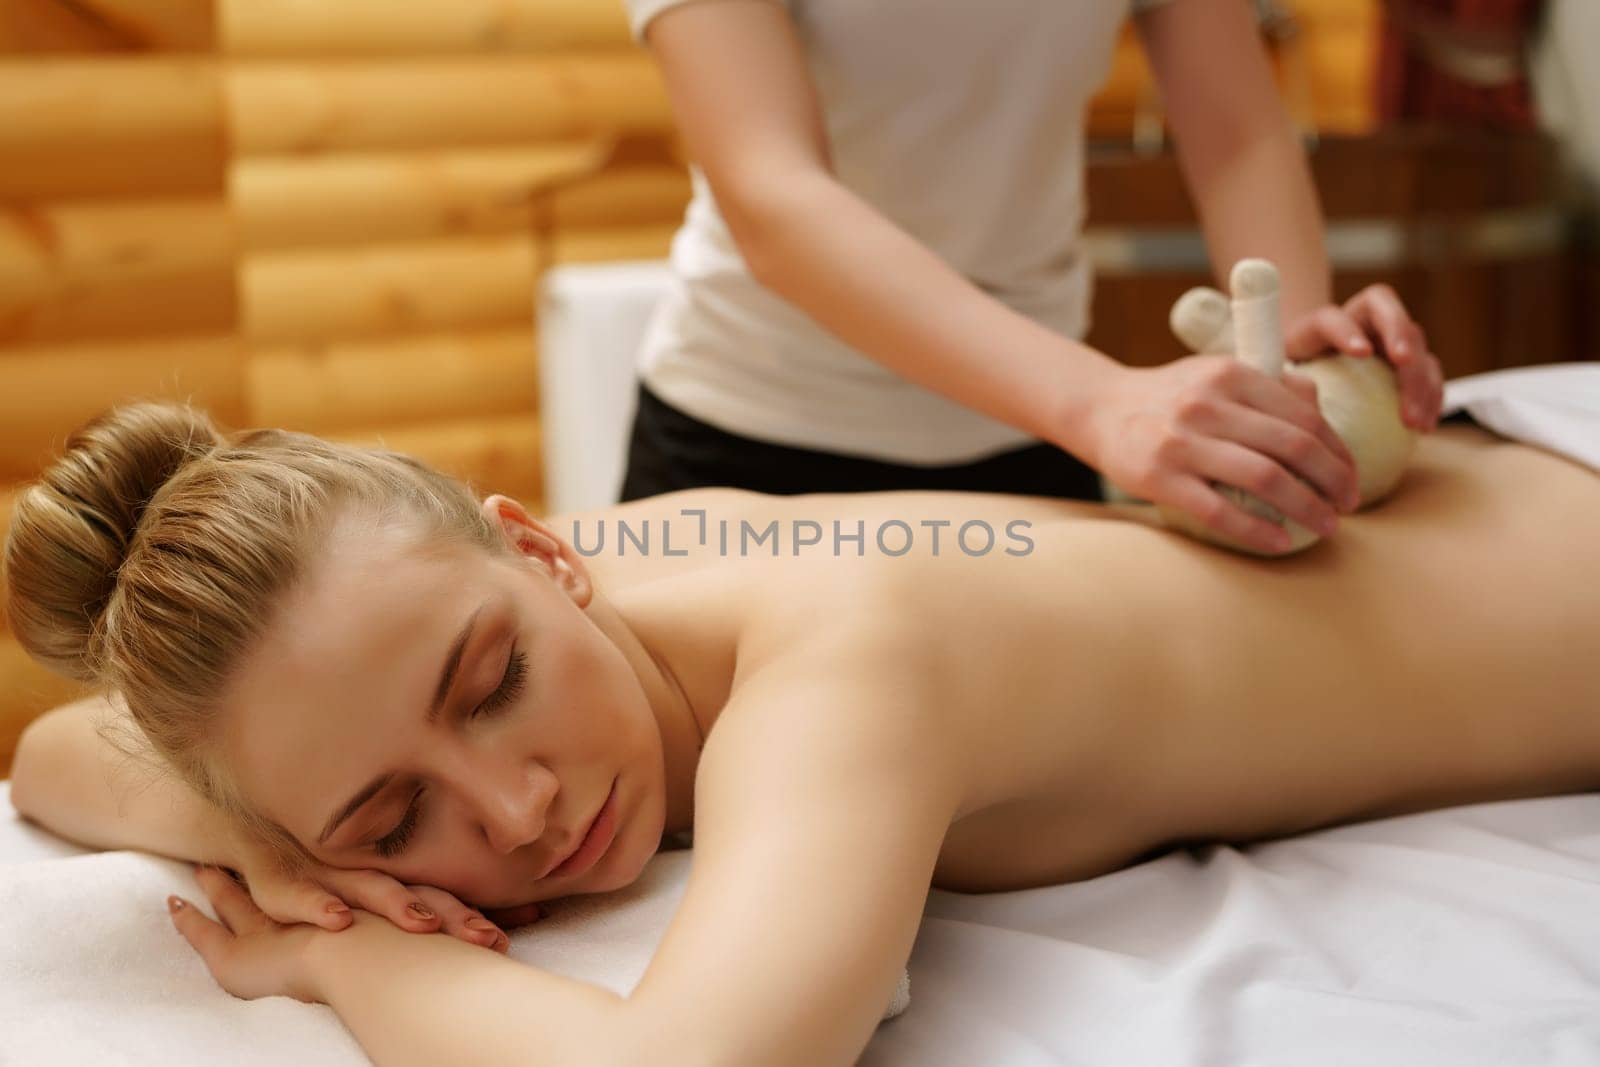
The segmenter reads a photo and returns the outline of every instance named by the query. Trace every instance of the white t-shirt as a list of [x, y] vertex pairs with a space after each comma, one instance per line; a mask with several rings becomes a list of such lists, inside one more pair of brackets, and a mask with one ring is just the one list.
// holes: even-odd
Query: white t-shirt
[[[837, 178], [989, 294], [1067, 337], [1080, 338], [1087, 332], [1092, 279], [1082, 247], [1085, 108], [1107, 75], [1118, 31], [1131, 10], [1166, 0], [768, 0], [784, 4], [798, 27], [825, 117]], [[913, 383], [846, 344], [750, 275], [699, 168], [691, 168], [693, 197], [672, 246], [673, 287], [653, 316], [639, 355], [639, 373], [649, 389], [675, 408], [732, 433], [786, 445], [927, 466], [961, 463], [1038, 442], [1030, 435]], [[661, 12], [692, 0], [626, 0], [635, 37]]]

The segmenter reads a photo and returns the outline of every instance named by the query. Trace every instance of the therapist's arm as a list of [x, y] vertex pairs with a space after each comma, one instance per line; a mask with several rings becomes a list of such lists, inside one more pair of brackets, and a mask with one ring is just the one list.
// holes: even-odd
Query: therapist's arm
[[684, 4], [657, 17], [648, 28], [648, 42], [662, 68], [680, 128], [709, 183], [743, 257], [756, 278], [847, 343], [910, 380], [1090, 459], [1088, 442], [1076, 432], [1095, 393], [1123, 369], [1111, 358], [1028, 319], [981, 290], [833, 177], [824, 123], [797, 35], [784, 8], [764, 0]]
[[1288, 549], [1286, 532], [1219, 495], [1215, 482], [1246, 488], [1301, 524], [1327, 533], [1336, 519], [1332, 500], [1351, 510], [1357, 498], [1353, 459], [1300, 382], [1272, 379], [1225, 356], [1193, 356], [1154, 368], [1131, 368], [1031, 320], [985, 293], [837, 180], [832, 170], [823, 118], [795, 26], [783, 6], [766, 0], [716, 0], [673, 7], [650, 22], [646, 41], [659, 62], [685, 143], [709, 183], [743, 257], [757, 279], [846, 343], [910, 380], [1070, 451], [1135, 495], [1187, 511], [1213, 530], [1269, 553]]
[[1334, 305], [1322, 212], [1304, 148], [1282, 105], [1254, 17], [1242, 0], [1173, 0], [1140, 16], [1136, 25], [1162, 91], [1179, 163], [1196, 205], [1215, 272], [1224, 281], [1235, 262], [1246, 257], [1266, 257], [1279, 265], [1284, 281], [1282, 308], [1291, 358], [1307, 359], [1331, 350], [1362, 358], [1380, 351], [1394, 367], [1402, 391], [1404, 421], [1415, 429], [1430, 429], [1437, 421], [1443, 394], [1443, 372], [1421, 329], [1389, 285], [1371, 285], [1340, 305]]
[[1174, 0], [1139, 17], [1139, 35], [1162, 90], [1179, 164], [1195, 202], [1216, 276], [1225, 283], [1234, 262], [1251, 256], [1272, 259], [1279, 267], [1283, 277], [1282, 308], [1286, 322], [1330, 303], [1332, 292], [1322, 213], [1304, 148], [1281, 102], [1250, 6], [1240, 0]]

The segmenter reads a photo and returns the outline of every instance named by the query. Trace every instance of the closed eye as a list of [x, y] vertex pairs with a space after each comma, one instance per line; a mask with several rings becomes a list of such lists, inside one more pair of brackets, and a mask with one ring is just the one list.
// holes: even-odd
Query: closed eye
[[507, 667], [497, 688], [487, 696], [472, 712], [472, 718], [492, 713], [514, 702], [523, 690], [527, 672], [526, 653], [516, 649], [513, 644], [513, 651], [508, 658]]
[[[506, 669], [498, 686], [471, 713], [471, 719], [491, 714], [513, 703], [523, 692], [528, 671], [526, 653], [513, 647]], [[402, 852], [413, 837], [420, 822], [422, 790], [418, 790], [394, 829], [374, 842], [373, 847], [380, 856], [390, 858]]]

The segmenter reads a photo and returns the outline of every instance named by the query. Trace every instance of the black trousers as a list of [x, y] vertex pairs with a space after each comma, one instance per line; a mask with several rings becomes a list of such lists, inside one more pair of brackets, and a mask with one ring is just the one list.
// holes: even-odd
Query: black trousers
[[702, 422], [668, 405], [640, 383], [621, 498], [626, 501], [687, 488], [728, 486], [781, 495], [815, 492], [857, 492], [908, 489], [962, 490], [1056, 497], [1101, 501], [1098, 473], [1069, 453], [1046, 444], [1025, 447], [969, 463], [931, 468], [900, 464], [836, 453], [790, 447], [739, 436]]

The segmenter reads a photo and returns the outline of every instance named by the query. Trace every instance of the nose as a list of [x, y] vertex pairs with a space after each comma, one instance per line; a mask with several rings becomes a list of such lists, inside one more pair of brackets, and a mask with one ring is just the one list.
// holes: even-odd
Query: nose
[[538, 839], [544, 833], [549, 808], [559, 787], [554, 775], [544, 768], [535, 765], [499, 769], [498, 773], [486, 774], [477, 782], [474, 791], [477, 816], [490, 847], [502, 854], [511, 852]]

